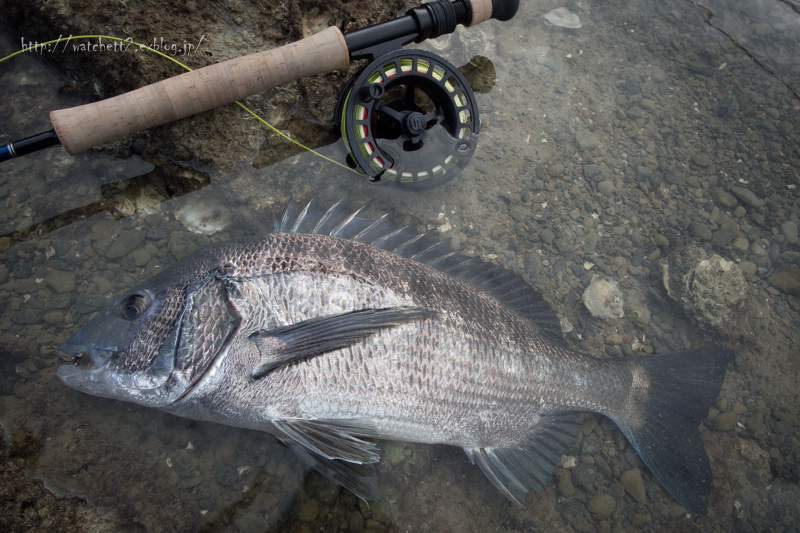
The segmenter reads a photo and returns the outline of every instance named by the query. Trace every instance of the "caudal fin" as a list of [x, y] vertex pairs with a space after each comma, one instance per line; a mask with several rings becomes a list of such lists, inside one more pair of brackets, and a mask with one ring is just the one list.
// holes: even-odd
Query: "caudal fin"
[[705, 515], [708, 511], [704, 500], [711, 490], [712, 475], [708, 458], [698, 431], [699, 425], [706, 417], [711, 404], [717, 397], [728, 365], [735, 355], [734, 351], [718, 349], [699, 349], [631, 359], [627, 361], [632, 365], [633, 381], [630, 398], [624, 411], [611, 416], [625, 434], [651, 471], [661, 483], [686, 510], [694, 514]]

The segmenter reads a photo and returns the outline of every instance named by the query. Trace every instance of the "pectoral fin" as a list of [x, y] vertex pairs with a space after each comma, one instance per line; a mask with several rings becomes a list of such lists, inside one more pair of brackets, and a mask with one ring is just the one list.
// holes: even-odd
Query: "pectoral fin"
[[406, 323], [424, 319], [433, 316], [435, 312], [419, 307], [375, 309], [358, 310], [339, 315], [315, 318], [287, 326], [251, 335], [250, 339], [254, 342], [261, 355], [261, 360], [251, 373], [251, 378], [259, 378], [279, 367], [353, 345], [375, 334], [385, 328], [396, 327]]

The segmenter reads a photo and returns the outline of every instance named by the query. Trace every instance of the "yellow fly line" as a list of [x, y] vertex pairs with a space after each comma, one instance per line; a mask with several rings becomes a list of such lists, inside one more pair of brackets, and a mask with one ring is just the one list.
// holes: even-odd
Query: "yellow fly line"
[[[132, 44], [158, 55], [178, 65], [188, 71], [194, 70], [166, 54], [142, 44], [126, 39], [104, 35], [82, 35], [61, 38], [41, 43], [20, 50], [0, 59], [0, 63], [12, 58], [22, 53], [53, 44], [57, 44], [61, 42], [66, 41], [85, 39], [107, 39]], [[285, 139], [325, 160], [355, 173], [361, 176], [365, 176], [365, 174], [336, 161], [308, 147], [286, 135], [259, 116], [239, 101], [234, 101], [238, 106]]]

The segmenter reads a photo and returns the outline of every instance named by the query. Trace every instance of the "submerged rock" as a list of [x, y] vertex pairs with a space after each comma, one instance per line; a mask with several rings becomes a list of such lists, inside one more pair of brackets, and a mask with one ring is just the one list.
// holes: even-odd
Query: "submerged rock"
[[682, 305], [687, 314], [702, 327], [715, 330], [725, 336], [740, 337], [749, 337], [752, 333], [752, 328], [749, 309], [747, 302], [748, 286], [743, 273], [737, 264], [718, 255], [708, 253], [696, 246], [687, 246], [670, 255], [668, 259], [661, 264], [664, 285], [669, 296]]

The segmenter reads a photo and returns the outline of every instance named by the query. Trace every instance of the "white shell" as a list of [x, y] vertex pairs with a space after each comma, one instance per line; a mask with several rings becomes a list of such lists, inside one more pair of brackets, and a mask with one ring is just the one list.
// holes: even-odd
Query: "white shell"
[[232, 218], [230, 210], [223, 206], [217, 203], [207, 199], [201, 199], [190, 201], [178, 210], [176, 217], [187, 229], [195, 233], [210, 235], [223, 230], [231, 223]]
[[561, 7], [554, 9], [543, 16], [547, 21], [556, 26], [573, 29], [577, 29], [582, 27], [579, 17], [564, 7]]

